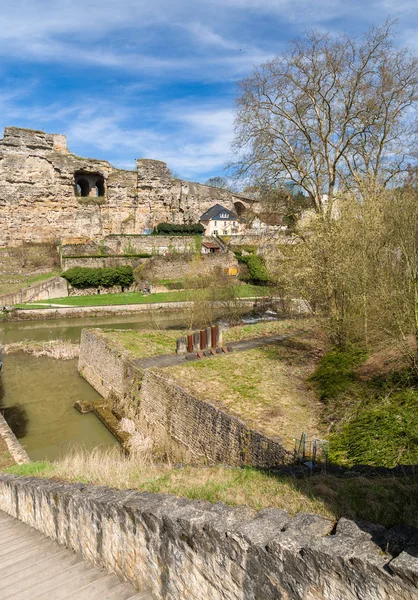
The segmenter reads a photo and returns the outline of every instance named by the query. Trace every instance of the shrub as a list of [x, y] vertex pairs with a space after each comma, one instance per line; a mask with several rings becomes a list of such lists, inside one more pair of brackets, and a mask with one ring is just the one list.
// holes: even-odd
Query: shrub
[[154, 228], [153, 235], [189, 235], [204, 234], [204, 228], [202, 224], [198, 223], [182, 224], [164, 223], [160, 223]]
[[133, 283], [134, 279], [132, 266], [122, 266], [120, 267], [93, 268], [83, 267], [74, 267], [61, 274], [72, 286], [78, 288], [99, 287], [99, 286], [108, 288], [113, 286], [128, 287]]
[[265, 266], [264, 261], [262, 257], [258, 255], [251, 254], [246, 256], [238, 256], [239, 263], [247, 265], [248, 271], [248, 277], [246, 276], [251, 283], [258, 285], [267, 285], [270, 281], [270, 277], [268, 272]]

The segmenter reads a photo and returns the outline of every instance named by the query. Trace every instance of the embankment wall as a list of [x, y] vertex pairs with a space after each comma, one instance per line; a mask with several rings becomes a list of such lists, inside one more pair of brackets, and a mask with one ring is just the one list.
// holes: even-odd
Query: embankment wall
[[[282, 464], [290, 461], [291, 455], [284, 449], [279, 440], [267, 436], [251, 428], [244, 422], [229, 413], [225, 409], [199, 399], [170, 379], [163, 370], [143, 370], [135, 363], [132, 354], [109, 340], [107, 334], [97, 330], [83, 330], [81, 340], [79, 364], [79, 371], [88, 382], [104, 397], [112, 401], [114, 407], [121, 415], [133, 419], [140, 428], [157, 441], [166, 439], [168, 435], [174, 442], [187, 450], [197, 462], [223, 463], [233, 465], [250, 465], [264, 467]], [[173, 354], [175, 349], [173, 341]]]
[[88, 560], [130, 581], [139, 588], [148, 588], [156, 600], [416, 600], [417, 594], [418, 572], [418, 548], [397, 531], [341, 518], [337, 523], [318, 516], [300, 513], [292, 517], [282, 510], [268, 509], [257, 512], [245, 507], [237, 508], [157, 494], [112, 490], [107, 488], [2, 474], [0, 478], [0, 509], [81, 554]]
[[0, 306], [12, 306], [16, 304], [21, 304], [25, 303], [64, 297], [68, 297], [68, 292], [67, 283], [65, 279], [61, 277], [56, 277], [49, 279], [22, 289], [16, 292], [0, 296]]

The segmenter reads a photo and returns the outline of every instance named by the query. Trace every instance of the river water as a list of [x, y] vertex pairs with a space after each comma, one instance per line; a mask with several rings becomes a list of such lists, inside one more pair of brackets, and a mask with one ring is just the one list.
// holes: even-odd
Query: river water
[[[0, 407], [6, 419], [32, 460], [53, 460], [64, 454], [73, 446], [84, 446], [87, 450], [97, 446], [110, 447], [118, 443], [97, 417], [93, 414], [81, 415], [73, 406], [76, 400], [94, 400], [101, 397], [77, 372], [77, 360], [61, 361], [43, 357], [38, 358], [22, 353], [3, 355], [4, 366], [0, 376]], [[183, 328], [186, 322], [186, 315], [166, 314], [152, 317], [152, 323], [149, 315], [130, 315], [126, 317], [117, 317], [25, 322], [4, 322], [0, 324], [0, 343], [5, 344], [14, 342], [31, 341], [44, 341], [52, 339], [64, 339], [76, 341], [80, 338], [82, 328], [89, 327], [132, 329]]]

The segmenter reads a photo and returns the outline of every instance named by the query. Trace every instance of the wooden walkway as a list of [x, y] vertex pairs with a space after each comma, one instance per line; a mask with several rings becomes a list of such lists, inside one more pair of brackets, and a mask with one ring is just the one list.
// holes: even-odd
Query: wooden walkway
[[138, 592], [129, 584], [121, 582], [114, 574], [110, 574], [86, 561], [79, 555], [53, 541], [34, 529], [0, 511], [0, 600], [153, 600], [148, 592]]

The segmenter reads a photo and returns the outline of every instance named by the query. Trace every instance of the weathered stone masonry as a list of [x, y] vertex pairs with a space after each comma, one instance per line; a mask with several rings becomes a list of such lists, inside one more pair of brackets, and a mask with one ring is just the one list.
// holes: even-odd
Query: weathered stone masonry
[[80, 349], [79, 370], [85, 379], [104, 397], [112, 401], [114, 409], [120, 414], [134, 420], [140, 428], [157, 440], [166, 438], [167, 434], [183, 448], [187, 449], [197, 462], [207, 461], [235, 465], [251, 465], [265, 467], [286, 463], [292, 457], [283, 447], [278, 439], [274, 439], [252, 429], [241, 420], [209, 402], [199, 399], [168, 378], [163, 370], [142, 370], [135, 363], [132, 354], [117, 345], [111, 344], [104, 334], [98, 330], [83, 330]]
[[139, 234], [161, 221], [182, 222], [197, 222], [201, 214], [219, 201], [228, 208], [253, 206], [254, 201], [239, 197], [227, 191], [181, 180], [173, 179], [166, 164], [162, 162], [148, 159], [138, 159], [136, 171], [118, 170], [106, 161], [79, 157], [68, 152], [65, 136], [45, 133], [41, 131], [7, 127], [0, 143], [0, 246], [16, 246], [24, 242], [42, 242], [83, 236], [92, 239], [99, 239], [109, 234]]
[[257, 513], [247, 507], [237, 508], [200, 501], [191, 501], [166, 495], [111, 490], [107, 488], [4, 475], [0, 476], [0, 509], [83, 555], [87, 559], [129, 580], [139, 588], [147, 587], [156, 600], [413, 600], [417, 599], [418, 569], [417, 531], [409, 527], [407, 533], [398, 528], [387, 530], [383, 527], [341, 519], [336, 523], [318, 516], [300, 513], [293, 517], [281, 510], [267, 509]]

